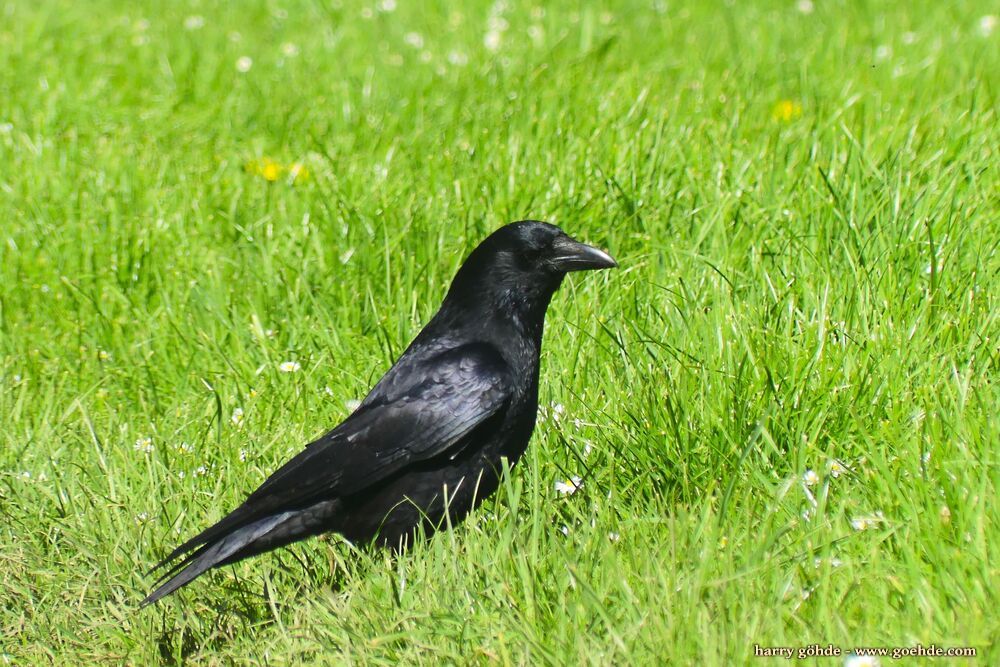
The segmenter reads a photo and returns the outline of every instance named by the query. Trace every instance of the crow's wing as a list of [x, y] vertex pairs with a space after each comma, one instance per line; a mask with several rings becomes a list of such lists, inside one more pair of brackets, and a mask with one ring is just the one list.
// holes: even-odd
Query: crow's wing
[[308, 506], [320, 500], [352, 494], [372, 485], [414, 462], [431, 458], [459, 445], [474, 429], [499, 411], [512, 395], [512, 380], [508, 367], [499, 353], [489, 345], [476, 343], [449, 350], [420, 362], [397, 364], [379, 384], [379, 394], [368, 398], [360, 408], [337, 427], [309, 445], [270, 476], [240, 507], [217, 523], [177, 548], [157, 567], [194, 548], [240, 527], [274, 514]]

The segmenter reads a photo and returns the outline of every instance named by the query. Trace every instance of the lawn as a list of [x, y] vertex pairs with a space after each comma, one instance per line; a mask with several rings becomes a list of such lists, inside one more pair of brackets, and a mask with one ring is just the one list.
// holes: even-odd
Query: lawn
[[[975, 647], [977, 658], [939, 658], [933, 664], [1000, 664], [1000, 175], [1000, 25], [992, 2], [689, 2], [652, 0], [590, 3], [318, 1], [129, 3], [13, 0], [0, 10], [0, 665], [203, 664], [779, 664], [782, 659], [755, 657], [755, 646]], [[345, 416], [434, 312], [463, 256], [490, 230], [522, 217], [547, 220], [615, 255], [619, 270], [570, 276], [549, 309], [542, 363], [540, 419], [528, 453], [493, 497], [465, 523], [394, 559], [329, 536], [216, 571], [152, 608], [136, 609], [154, 580], [144, 573], [173, 546], [233, 508], [279, 464]]]

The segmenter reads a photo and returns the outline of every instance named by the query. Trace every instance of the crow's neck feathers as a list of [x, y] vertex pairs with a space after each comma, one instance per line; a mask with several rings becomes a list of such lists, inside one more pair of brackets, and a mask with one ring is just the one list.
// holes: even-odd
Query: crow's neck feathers
[[536, 355], [540, 347], [545, 313], [553, 295], [562, 282], [563, 275], [518, 265], [517, 258], [508, 252], [481, 252], [482, 247], [473, 252], [457, 274], [441, 307], [438, 316], [450, 324], [466, 330], [489, 334], [497, 334], [509, 340], [511, 336], [523, 339]]

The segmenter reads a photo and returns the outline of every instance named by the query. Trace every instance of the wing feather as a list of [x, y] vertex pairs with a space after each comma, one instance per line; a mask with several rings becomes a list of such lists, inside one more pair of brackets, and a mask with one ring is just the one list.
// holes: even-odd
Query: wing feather
[[512, 394], [511, 377], [506, 363], [494, 347], [477, 343], [462, 346], [430, 357], [423, 361], [395, 365], [358, 410], [337, 427], [309, 445], [270, 476], [240, 507], [217, 523], [177, 548], [158, 567], [195, 548], [231, 531], [270, 515], [309, 505], [323, 499], [351, 495], [375, 484], [410, 464], [431, 458], [461, 445], [464, 438], [503, 407]]

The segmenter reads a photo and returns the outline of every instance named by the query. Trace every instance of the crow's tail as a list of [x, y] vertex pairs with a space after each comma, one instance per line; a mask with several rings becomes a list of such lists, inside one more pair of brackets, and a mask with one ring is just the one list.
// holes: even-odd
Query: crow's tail
[[182, 587], [213, 567], [238, 560], [261, 551], [253, 548], [255, 543], [274, 531], [294, 516], [297, 512], [286, 512], [256, 521], [201, 547], [168, 572], [163, 578], [171, 577], [140, 603], [141, 607], [151, 604]]
[[[333, 520], [341, 512], [340, 500], [329, 500], [320, 502], [310, 507], [282, 512], [253, 521], [205, 542], [168, 571], [157, 583], [166, 581], [140, 603], [140, 608], [149, 605], [184, 586], [211, 568], [235, 562], [320, 533], [333, 528]], [[176, 551], [159, 565], [165, 564], [174, 558]]]

